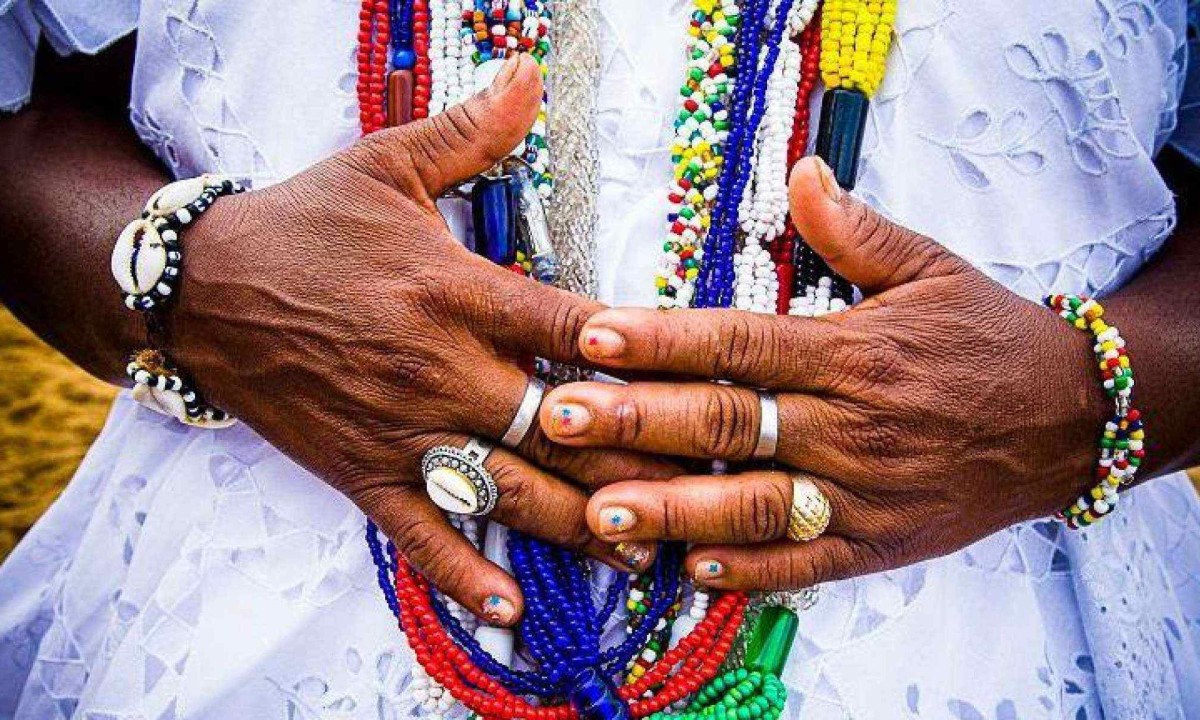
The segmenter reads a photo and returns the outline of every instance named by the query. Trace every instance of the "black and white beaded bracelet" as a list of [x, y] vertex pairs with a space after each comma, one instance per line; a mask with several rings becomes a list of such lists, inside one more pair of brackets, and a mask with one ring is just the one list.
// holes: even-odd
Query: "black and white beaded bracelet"
[[123, 292], [125, 304], [131, 309], [147, 312], [153, 311], [166, 304], [177, 290], [183, 256], [180, 241], [180, 232], [207, 210], [219, 197], [244, 192], [244, 186], [234, 180], [211, 175], [172, 182], [159, 190], [148, 201], [140, 217], [128, 224], [118, 238], [111, 257], [112, 274]]
[[[140, 216], [124, 228], [118, 238], [111, 257], [111, 271], [121, 289], [126, 306], [145, 315], [151, 337], [155, 334], [153, 318], [177, 294], [183, 259], [180, 234], [220, 197], [243, 192], [245, 187], [236, 181], [211, 174], [169, 183], [152, 195]], [[135, 383], [133, 397], [140, 404], [191, 426], [213, 428], [227, 427], [237, 421], [225, 412], [206, 403], [196, 390], [159, 350], [147, 349], [138, 352], [127, 366], [126, 373]]]
[[237, 421], [227, 413], [206, 403], [194, 387], [181, 376], [160, 351], [147, 349], [137, 353], [126, 367], [126, 375], [136, 383], [133, 393], [134, 399], [142, 405], [174, 418], [187, 425], [212, 429], [225, 428]]

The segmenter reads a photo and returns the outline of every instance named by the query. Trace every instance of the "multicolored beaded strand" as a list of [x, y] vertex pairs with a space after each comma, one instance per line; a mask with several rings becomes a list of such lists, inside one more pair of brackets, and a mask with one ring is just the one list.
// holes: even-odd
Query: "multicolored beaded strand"
[[1093, 348], [1101, 375], [1103, 391], [1114, 401], [1114, 415], [1105, 425], [1100, 444], [1100, 455], [1096, 469], [1097, 484], [1086, 494], [1080, 496], [1077, 501], [1055, 516], [1073, 529], [1087, 527], [1115, 510], [1121, 487], [1131, 484], [1145, 456], [1144, 442], [1145, 434], [1140, 412], [1132, 406], [1134, 375], [1126, 344], [1118, 329], [1103, 320], [1104, 309], [1097, 301], [1079, 296], [1059, 294], [1046, 297], [1044, 303], [1075, 327], [1091, 334], [1095, 341]]
[[751, 182], [747, 186], [739, 212], [743, 244], [734, 258], [735, 281], [734, 308], [773, 315], [778, 308], [779, 282], [775, 260], [765, 246], [784, 233], [788, 211], [787, 179], [789, 142], [793, 134], [796, 104], [800, 89], [802, 64], [802, 49], [796, 40], [808, 26], [816, 12], [817, 0], [799, 0], [793, 7], [788, 19], [787, 36], [767, 88], [767, 105], [753, 157]]
[[668, 195], [671, 210], [668, 215], [669, 231], [655, 280], [660, 308], [690, 307], [703, 252], [702, 248], [709, 229], [718, 191], [717, 181], [724, 163], [724, 148], [729, 136], [729, 102], [736, 78], [736, 40], [742, 13], [736, 0], [696, 0], [689, 24], [687, 77], [681, 89], [682, 107], [675, 123], [675, 138], [671, 147], [674, 176]]

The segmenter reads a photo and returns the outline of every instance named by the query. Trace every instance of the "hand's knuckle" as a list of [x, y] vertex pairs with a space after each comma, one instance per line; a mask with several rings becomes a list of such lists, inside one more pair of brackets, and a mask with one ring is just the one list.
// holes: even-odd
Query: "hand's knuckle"
[[702, 418], [702, 423], [694, 426], [698, 453], [704, 457], [740, 459], [753, 451], [753, 428], [750, 419], [754, 410], [752, 394], [725, 387], [715, 387], [705, 395], [698, 412], [690, 416]]
[[687, 539], [691, 537], [693, 526], [694, 516], [686, 502], [668, 495], [662, 502], [661, 510], [662, 534], [663, 539]]
[[431, 522], [424, 519], [413, 518], [398, 520], [399, 524], [393, 539], [399, 552], [412, 561], [427, 570], [438, 568], [439, 547], [444, 544], [436, 541], [436, 526]]
[[900, 421], [893, 419], [882, 413], [876, 413], [853, 424], [846, 432], [847, 445], [857, 457], [861, 459], [865, 467], [885, 469], [890, 467], [903, 450], [899, 447], [903, 437], [903, 428]]
[[621, 394], [612, 410], [613, 430], [616, 444], [623, 447], [629, 447], [636, 446], [643, 437], [645, 432], [644, 420], [646, 416], [646, 409], [643, 403], [635, 394], [625, 392]]
[[551, 320], [551, 325], [553, 336], [559, 344], [555, 349], [559, 356], [572, 356], [576, 353], [578, 346], [578, 339], [590, 315], [581, 303], [565, 300], [558, 303]]
[[534, 481], [528, 472], [513, 463], [507, 462], [498, 462], [490, 473], [500, 489], [504, 501], [511, 507], [523, 508], [542, 507], [541, 499], [537, 493]]
[[766, 323], [758, 322], [748, 313], [728, 312], [719, 326], [716, 335], [716, 344], [712, 358], [712, 375], [717, 378], [742, 377], [770, 365], [777, 354], [777, 337]]
[[572, 477], [582, 477], [588, 469], [581, 453], [568, 447], [551, 441], [539, 429], [535, 428], [518, 448], [520, 454], [533, 462], [540, 467], [564, 473]]
[[769, 590], [792, 590], [813, 584], [815, 578], [819, 577], [816, 556], [812, 553], [790, 552], [783, 554], [778, 554], [761, 564], [761, 588]]
[[787, 521], [785, 516], [788, 502], [785, 491], [780, 487], [773, 484], [762, 484], [754, 483], [744, 485], [739, 494], [738, 513], [737, 542], [763, 542], [781, 537]]
[[899, 383], [904, 377], [904, 351], [898, 342], [883, 334], [873, 333], [846, 343], [835, 352], [832, 362], [835, 389], [846, 395], [865, 396], [872, 397], [876, 391], [885, 390]]

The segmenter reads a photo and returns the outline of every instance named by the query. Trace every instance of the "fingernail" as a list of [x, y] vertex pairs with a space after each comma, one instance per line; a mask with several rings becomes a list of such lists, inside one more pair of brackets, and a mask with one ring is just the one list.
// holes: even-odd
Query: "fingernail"
[[581, 405], [568, 403], [554, 404], [551, 413], [552, 428], [553, 434], [563, 437], [570, 437], [584, 433], [591, 424], [592, 417], [587, 408]]
[[816, 159], [818, 168], [819, 178], [822, 188], [833, 203], [839, 203], [842, 195], [842, 190], [832, 170], [826, 162], [818, 156]]
[[493, 79], [491, 85], [491, 89], [498, 90], [506, 86], [512, 80], [515, 75], [520, 63], [521, 54], [515, 54], [506, 59], [497, 74]]
[[595, 328], [584, 331], [584, 353], [590, 357], [597, 358], [611, 358], [621, 355], [625, 348], [625, 340], [623, 336], [615, 331], [607, 328]]
[[614, 551], [619, 558], [627, 565], [634, 570], [643, 570], [649, 563], [652, 553], [653, 548], [649, 545], [641, 543], [627, 542], [621, 542], [614, 547]]
[[500, 625], [510, 625], [515, 616], [515, 606], [508, 600], [498, 595], [493, 595], [488, 596], [484, 601], [482, 611], [482, 617], [490, 623]]
[[722, 576], [724, 572], [724, 566], [719, 561], [713, 560], [701, 560], [696, 565], [694, 574], [697, 580], [707, 580], [716, 579]]
[[601, 509], [599, 515], [601, 522], [601, 533], [607, 535], [615, 535], [624, 533], [635, 527], [637, 518], [635, 514], [627, 508], [618, 506], [609, 506]]

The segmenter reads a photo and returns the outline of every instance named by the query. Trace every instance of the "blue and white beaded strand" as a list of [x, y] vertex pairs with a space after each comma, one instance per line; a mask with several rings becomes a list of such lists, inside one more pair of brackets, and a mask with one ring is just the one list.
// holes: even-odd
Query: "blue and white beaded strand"
[[787, 37], [768, 85], [766, 111], [756, 144], [751, 182], [747, 186], [739, 211], [740, 225], [743, 236], [742, 247], [734, 257], [735, 283], [734, 308], [773, 315], [778, 309], [779, 281], [774, 260], [765, 246], [785, 231], [788, 211], [787, 179], [789, 143], [795, 121], [795, 107], [800, 88], [802, 56], [798, 38], [812, 20], [819, 0], [797, 0], [788, 19]]
[[[752, 173], [753, 151], [766, 109], [767, 88], [778, 58], [794, 0], [752, 0], [746, 11], [739, 56], [738, 72], [741, 79], [735, 88], [732, 115], [733, 122], [711, 231], [705, 246], [705, 257], [700, 270], [693, 307], [727, 307], [732, 304], [735, 276], [733, 264], [738, 226], [738, 208]], [[767, 16], [773, 16], [774, 21], [766, 35], [765, 45], [757, 41], [767, 27]]]

